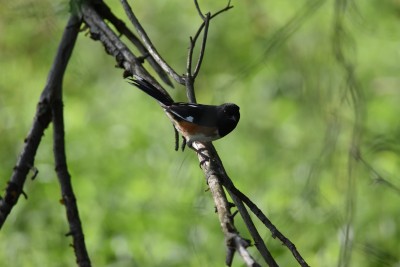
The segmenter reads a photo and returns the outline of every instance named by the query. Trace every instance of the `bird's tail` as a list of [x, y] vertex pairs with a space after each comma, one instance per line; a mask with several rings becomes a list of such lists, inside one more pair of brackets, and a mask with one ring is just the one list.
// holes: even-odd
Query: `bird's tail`
[[129, 83], [137, 87], [144, 92], [158, 101], [162, 104], [166, 106], [168, 106], [174, 103], [173, 99], [168, 95], [164, 93], [158, 89], [156, 87], [146, 80], [138, 76], [134, 75], [133, 78], [127, 78], [129, 79]]

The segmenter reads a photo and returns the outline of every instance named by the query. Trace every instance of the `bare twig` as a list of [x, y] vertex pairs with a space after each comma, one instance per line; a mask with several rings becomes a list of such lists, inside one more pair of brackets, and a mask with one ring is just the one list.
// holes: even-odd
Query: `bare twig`
[[152, 43], [150, 39], [133, 12], [130, 6], [127, 2], [126, 0], [121, 0], [121, 3], [129, 19], [136, 29], [142, 40], [145, 46], [151, 55], [166, 72], [177, 82], [181, 84], [185, 84], [185, 82], [182, 76], [178, 75], [173, 68], [168, 65], [167, 63], [161, 56], [156, 49]]
[[200, 17], [204, 20], [204, 16], [201, 10], [197, 0], [194, 0], [195, 6], [198, 12]]
[[191, 46], [189, 49], [189, 51], [187, 63], [187, 72], [185, 82], [187, 97], [189, 102], [192, 103], [197, 103], [197, 102], [194, 89], [194, 79], [191, 73], [192, 60], [193, 56], [193, 49], [194, 45], [192, 40], [190, 37]]
[[292, 253], [295, 258], [301, 266], [306, 267], [310, 266], [307, 263], [298, 251], [295, 245], [285, 236], [279, 231], [276, 227], [266, 216], [249, 198], [236, 188], [230, 179], [226, 179], [228, 176], [224, 177], [222, 182], [224, 186], [246, 204], [250, 209], [259, 219], [271, 232], [273, 238], [278, 238]]
[[235, 249], [242, 258], [247, 266], [256, 267], [260, 267], [261, 265], [256, 262], [250, 254], [247, 248], [250, 244], [249, 241], [243, 239], [237, 236], [236, 236], [234, 242], [235, 240]]
[[[210, 16], [210, 20], [214, 18], [224, 12], [229, 10], [235, 6], [232, 6], [231, 4], [231, 0], [229, 0], [226, 6], [220, 10], [215, 13], [211, 15]], [[199, 28], [193, 38], [193, 42], [197, 43], [196, 42], [202, 31], [205, 26], [205, 23], [203, 19], [203, 23], [199, 26]], [[201, 17], [203, 17], [202, 15]]]
[[373, 182], [378, 184], [382, 184], [386, 186], [390, 189], [392, 190], [399, 195], [400, 195], [400, 188], [386, 179], [368, 162], [363, 156], [361, 152], [358, 147], [352, 147], [354, 148], [350, 151], [353, 158], [357, 161], [359, 161], [364, 165], [368, 172], [369, 172], [374, 176], [372, 179]]
[[[193, 76], [194, 80], [196, 78], [200, 70], [201, 65], [204, 57], [207, 40], [208, 34], [209, 22], [211, 18], [210, 12], [209, 14], [208, 12], [204, 18], [204, 28], [203, 39], [202, 44], [200, 50], [199, 58], [192, 76]], [[194, 43], [193, 46], [194, 48]], [[192, 39], [191, 41], [193, 41]]]
[[264, 241], [257, 230], [248, 212], [240, 198], [238, 197], [229, 190], [227, 189], [228, 192], [236, 206], [252, 237], [254, 241], [254, 244], [267, 264], [272, 267], [277, 267], [278, 265], [276, 262], [268, 249], [265, 244]]
[[127, 27], [125, 23], [114, 15], [109, 7], [102, 2], [100, 2], [96, 5], [95, 3], [93, 6], [102, 18], [107, 20], [111, 22], [115, 27], [119, 33], [125, 35], [129, 40], [129, 41], [133, 43], [139, 51], [146, 59], [155, 71], [164, 82], [173, 88], [173, 84], [166, 73], [158, 63], [152, 56], [136, 35], [133, 34], [131, 30]]
[[[186, 73], [186, 79], [185, 83], [187, 95], [190, 103], [197, 103], [194, 90], [194, 83], [197, 76], [200, 70], [201, 65], [204, 57], [206, 44], [208, 35], [208, 29], [210, 20], [223, 12], [233, 8], [230, 4], [230, 0], [228, 1], [227, 6], [212, 15], [208, 12], [205, 17], [200, 9], [198, 2], [195, 0], [196, 8], [200, 16], [203, 20], [203, 23], [199, 27], [194, 37], [190, 37], [190, 43], [187, 60]], [[201, 46], [198, 60], [194, 72], [192, 72], [192, 66], [194, 49], [198, 38], [203, 30], [204, 29], [202, 45]]]

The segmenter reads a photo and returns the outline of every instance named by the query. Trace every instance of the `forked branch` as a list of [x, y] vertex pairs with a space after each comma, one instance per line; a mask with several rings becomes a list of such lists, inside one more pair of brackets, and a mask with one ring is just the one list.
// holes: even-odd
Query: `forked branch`
[[73, 246], [77, 262], [79, 266], [86, 267], [91, 266], [89, 257], [86, 248], [76, 202], [66, 167], [66, 161], [64, 145], [64, 137], [62, 103], [62, 83], [64, 74], [71, 55], [80, 29], [81, 21], [79, 16], [72, 14], [67, 24], [55, 58], [45, 87], [40, 97], [32, 127], [25, 141], [25, 145], [6, 189], [5, 197], [0, 202], [0, 228], [14, 206], [17, 202], [20, 195], [23, 194], [23, 187], [29, 170], [33, 169], [35, 156], [43, 135], [52, 120], [54, 124], [54, 149], [56, 165], [56, 171], [59, 176], [62, 189], [63, 202], [66, 208], [70, 231], [67, 233], [73, 237]]

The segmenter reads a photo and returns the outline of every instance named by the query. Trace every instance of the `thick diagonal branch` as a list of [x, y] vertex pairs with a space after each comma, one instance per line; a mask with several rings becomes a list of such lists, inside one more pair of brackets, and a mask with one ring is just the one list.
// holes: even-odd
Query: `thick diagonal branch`
[[113, 24], [119, 33], [125, 35], [130, 42], [135, 46], [142, 55], [142, 57], [146, 59], [150, 65], [163, 81], [169, 86], [173, 87], [173, 84], [169, 78], [168, 74], [165, 72], [158, 62], [153, 57], [137, 36], [126, 26], [125, 22], [121, 20], [113, 14], [110, 8], [102, 2], [96, 2], [92, 5], [98, 13], [103, 19], [108, 21]]
[[[200, 162], [202, 162], [201, 167], [207, 179], [207, 182], [213, 195], [215, 204], [221, 203], [223, 204], [227, 203], [225, 194], [214, 195], [214, 191], [219, 189], [223, 190], [221, 186], [226, 186], [225, 179], [229, 179], [223, 166], [222, 162], [217, 153], [214, 147], [211, 143], [206, 145], [201, 143], [195, 142], [194, 147], [197, 151], [201, 151], [198, 155]], [[278, 266], [255, 227], [246, 209], [240, 200], [234, 194], [232, 198], [253, 238], [256, 246], [266, 263], [270, 266]], [[219, 214], [221, 225], [223, 221], [221, 218], [228, 217], [231, 221], [232, 228], [236, 230], [233, 222], [233, 218], [230, 213]], [[244, 260], [246, 260], [246, 256], [241, 254], [243, 250], [235, 250], [241, 255]], [[219, 208], [218, 212], [227, 210], [225, 208]], [[229, 236], [231, 235], [228, 231], [228, 235], [224, 230], [225, 236]], [[225, 200], [219, 200], [217, 199], [223, 196]], [[210, 184], [210, 179], [215, 182]], [[230, 192], [229, 186], [227, 188], [228, 192]], [[213, 189], [214, 186], [218, 189]]]
[[[118, 66], [126, 70], [126, 76], [130, 76], [133, 74], [143, 77], [152, 82], [161, 92], [166, 93], [165, 91], [153, 77], [149, 74], [147, 70], [143, 68], [142, 63], [142, 59], [134, 55], [129, 49], [121, 40], [113, 30], [104, 22], [102, 17], [97, 13], [96, 8], [88, 3], [83, 4], [81, 9], [84, 22], [88, 26], [90, 33], [90, 37], [101, 42], [105, 48], [107, 53], [115, 57], [117, 61]], [[105, 5], [104, 3], [101, 4]]]

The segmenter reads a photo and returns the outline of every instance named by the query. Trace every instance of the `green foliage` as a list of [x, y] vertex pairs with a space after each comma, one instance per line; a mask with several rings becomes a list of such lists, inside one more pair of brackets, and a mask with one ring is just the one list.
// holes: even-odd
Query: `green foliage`
[[[203, 68], [196, 83], [197, 96], [199, 103], [235, 102], [241, 107], [241, 120], [235, 132], [215, 143], [228, 172], [238, 187], [254, 201], [286, 236], [292, 240], [311, 266], [337, 266], [345, 250], [351, 255], [347, 266], [396, 266], [400, 265], [399, 152], [399, 60], [398, 1], [367, 1], [349, 2], [339, 21], [344, 31], [335, 36], [335, 6], [333, 1], [233, 1], [235, 8], [212, 21]], [[121, 70], [113, 68], [115, 61], [106, 54], [100, 43], [93, 41], [81, 32], [64, 80], [64, 93], [67, 156], [89, 252], [94, 266], [223, 266], [225, 254], [223, 237], [205, 181], [193, 152], [174, 152], [174, 135], [170, 123], [154, 101], [122, 80]], [[36, 106], [68, 15], [67, 4], [41, 0], [28, 4], [23, 1], [0, 2], [0, 182], [4, 188], [11, 174], [32, 121]], [[53, 164], [51, 127], [43, 139], [35, 163], [40, 175], [33, 181], [28, 179], [24, 189], [29, 199], [21, 198], [0, 232], [0, 266], [73, 266], [75, 261], [69, 238], [63, 236], [68, 230]], [[194, 34], [201, 22], [191, 1], [155, 1], [151, 3], [134, 1], [133, 8], [159, 51], [180, 74], [184, 72], [189, 36]], [[280, 266], [296, 266], [290, 253], [264, 229], [262, 234]], [[214, 12], [226, 3], [219, 1], [200, 1], [203, 12]], [[176, 100], [185, 101], [185, 91], [177, 85], [175, 90], [169, 90]], [[342, 243], [346, 227], [349, 222], [352, 245], [345, 248]], [[351, 74], [337, 59], [334, 51], [340, 51], [351, 68]], [[124, 20], [125, 16], [118, 3], [110, 1], [113, 11]], [[242, 234], [249, 237], [239, 218], [235, 218]], [[362, 131], [359, 139], [353, 139], [354, 129]], [[354, 157], [354, 147], [359, 149], [361, 158]], [[241, 266], [241, 259], [235, 258], [234, 266]]]

